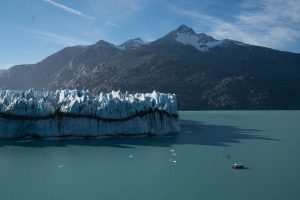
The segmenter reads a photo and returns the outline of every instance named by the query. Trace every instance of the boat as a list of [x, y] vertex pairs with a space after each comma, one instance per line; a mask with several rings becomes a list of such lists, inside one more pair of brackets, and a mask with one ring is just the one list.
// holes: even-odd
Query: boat
[[234, 169], [244, 169], [245, 168], [243, 164], [238, 163], [234, 163], [232, 167]]

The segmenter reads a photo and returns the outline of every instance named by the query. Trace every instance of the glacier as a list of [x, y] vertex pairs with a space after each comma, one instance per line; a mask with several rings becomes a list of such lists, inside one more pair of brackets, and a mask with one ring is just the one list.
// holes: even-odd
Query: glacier
[[44, 137], [42, 138], [55, 137], [67, 137], [72, 136], [76, 137], [99, 136], [132, 135], [160, 135], [175, 132], [179, 132], [179, 117], [177, 109], [177, 100], [175, 94], [167, 94], [154, 91], [151, 93], [140, 93], [130, 94], [127, 92], [114, 91], [107, 93], [102, 92], [97, 96], [86, 90], [79, 91], [73, 90], [40, 91], [31, 89], [26, 91], [6, 90], [0, 90], [0, 138]]

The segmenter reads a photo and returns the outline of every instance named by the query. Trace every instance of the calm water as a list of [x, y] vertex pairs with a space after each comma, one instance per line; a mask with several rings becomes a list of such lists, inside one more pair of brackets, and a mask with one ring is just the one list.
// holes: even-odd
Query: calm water
[[[86, 140], [32, 141], [28, 140], [12, 141], [0, 141], [0, 199], [6, 200], [15, 199], [21, 200], [85, 199], [89, 200], [98, 199], [178, 199], [182, 200], [205, 199], [286, 199], [300, 200], [300, 111], [209, 111], [205, 112], [180, 112], [182, 123], [182, 132], [178, 134], [162, 137], [130, 138], [94, 140]], [[232, 170], [231, 165], [235, 162], [241, 162], [250, 168], [243, 170]]]

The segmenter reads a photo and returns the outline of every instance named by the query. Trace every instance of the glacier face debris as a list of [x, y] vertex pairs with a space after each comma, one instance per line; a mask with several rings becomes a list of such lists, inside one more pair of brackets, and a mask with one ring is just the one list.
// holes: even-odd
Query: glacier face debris
[[117, 92], [113, 91], [109, 93], [101, 93], [98, 95], [94, 95], [88, 91], [68, 90], [46, 91], [38, 91], [31, 89], [27, 91], [0, 90], [0, 138], [14, 138], [31, 136], [34, 137], [55, 137], [78, 136], [96, 136], [119, 135], [130, 135], [163, 134], [179, 131], [179, 119], [177, 109], [177, 102], [175, 94], [165, 94], [154, 91], [151, 93], [140, 93], [132, 94]]

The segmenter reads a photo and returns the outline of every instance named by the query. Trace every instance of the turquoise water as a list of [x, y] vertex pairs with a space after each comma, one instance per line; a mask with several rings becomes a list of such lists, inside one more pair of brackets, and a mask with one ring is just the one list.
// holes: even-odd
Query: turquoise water
[[[15, 199], [21, 200], [86, 199], [184, 199], [190, 200], [197, 199], [291, 199], [300, 200], [300, 111], [202, 111], [200, 112], [180, 112], [181, 120], [181, 133], [160, 137], [128, 138], [88, 140], [71, 139], [65, 140], [43, 141], [20, 140], [16, 141], [8, 140], [0, 141], [0, 199], [6, 200]], [[244, 170], [232, 170], [231, 165], [235, 162], [241, 162], [249, 168]]]

